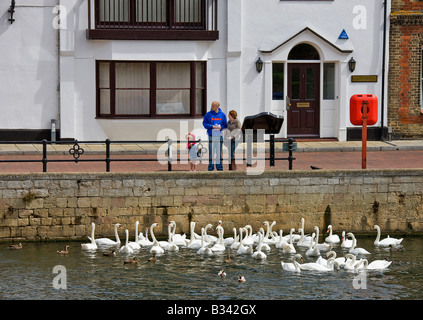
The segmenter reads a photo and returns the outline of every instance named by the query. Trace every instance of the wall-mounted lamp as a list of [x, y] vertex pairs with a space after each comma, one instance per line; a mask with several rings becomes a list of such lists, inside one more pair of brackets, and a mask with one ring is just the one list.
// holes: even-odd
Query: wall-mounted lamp
[[348, 63], [349, 69], [352, 73], [354, 71], [356, 66], [356, 62], [353, 58], [352, 56]]
[[10, 19], [7, 20], [11, 22], [12, 25], [15, 20], [14, 18], [13, 20], [13, 15], [15, 11], [15, 0], [11, 0], [11, 4], [9, 9], [8, 11], [10, 14]]
[[259, 74], [262, 71], [263, 67], [263, 62], [260, 58], [260, 56], [255, 63], [256, 65], [256, 69]]

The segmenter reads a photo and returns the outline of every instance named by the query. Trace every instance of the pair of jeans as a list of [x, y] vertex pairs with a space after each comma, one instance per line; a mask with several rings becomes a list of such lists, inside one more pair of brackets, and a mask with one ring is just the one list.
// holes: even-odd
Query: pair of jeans
[[223, 138], [222, 136], [212, 135], [213, 136], [209, 136], [209, 160], [208, 171], [213, 171], [214, 169], [214, 165], [216, 165], [216, 169], [219, 171], [223, 171], [223, 157], [222, 152]]

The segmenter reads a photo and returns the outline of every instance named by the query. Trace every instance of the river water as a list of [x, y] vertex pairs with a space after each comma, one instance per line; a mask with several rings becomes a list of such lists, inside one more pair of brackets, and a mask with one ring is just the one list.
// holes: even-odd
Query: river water
[[[137, 264], [123, 264], [129, 256], [119, 255], [112, 257], [103, 256], [103, 251], [88, 252], [82, 250], [79, 242], [24, 243], [22, 250], [9, 250], [6, 243], [0, 243], [0, 299], [49, 300], [65, 299], [70, 300], [92, 299], [109, 300], [160, 300], [244, 300], [321, 299], [337, 300], [348, 299], [423, 299], [423, 237], [406, 237], [403, 241], [403, 252], [377, 248], [373, 245], [374, 237], [358, 237], [358, 246], [370, 251], [369, 261], [386, 258], [393, 261], [389, 268], [383, 271], [369, 271], [360, 274], [344, 270], [328, 272], [304, 271], [298, 274], [282, 270], [281, 261], [289, 262], [293, 255], [284, 253], [272, 245], [266, 260], [258, 261], [249, 256], [238, 255], [232, 250], [230, 263], [225, 262], [228, 252], [208, 257], [198, 255], [195, 250], [182, 248], [177, 252], [168, 252], [158, 257], [155, 263], [147, 260], [152, 256], [147, 248], [143, 248], [134, 255], [139, 259]], [[71, 246], [67, 255], [60, 255], [55, 251], [63, 248], [66, 243]], [[317, 259], [305, 256], [306, 249], [297, 248], [297, 252], [302, 254], [306, 263]], [[345, 250], [335, 245], [334, 250], [340, 256], [345, 255]], [[223, 267], [227, 276], [222, 278], [217, 274]], [[237, 280], [241, 274], [246, 278], [246, 282], [240, 284]]]

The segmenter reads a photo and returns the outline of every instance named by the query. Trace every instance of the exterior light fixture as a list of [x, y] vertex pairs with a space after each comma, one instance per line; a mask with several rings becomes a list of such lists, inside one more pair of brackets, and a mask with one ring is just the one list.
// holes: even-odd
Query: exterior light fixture
[[356, 66], [356, 62], [353, 58], [352, 56], [348, 63], [349, 69], [352, 73], [354, 71]]
[[12, 25], [15, 20], [14, 18], [13, 20], [13, 15], [15, 11], [15, 0], [11, 0], [11, 4], [9, 9], [8, 11], [10, 14], [10, 18], [8, 20]]
[[260, 58], [260, 56], [255, 63], [256, 65], [256, 69], [259, 74], [262, 71], [263, 67], [263, 62]]

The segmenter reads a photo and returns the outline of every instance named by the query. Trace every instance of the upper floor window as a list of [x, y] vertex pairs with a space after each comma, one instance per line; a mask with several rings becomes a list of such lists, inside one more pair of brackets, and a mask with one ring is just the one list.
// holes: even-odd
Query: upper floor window
[[[108, 39], [105, 37], [124, 39], [150, 39], [215, 40], [218, 38], [217, 25], [217, 0], [89, 0], [89, 27], [87, 35], [91, 39]], [[118, 29], [121, 33], [115, 33]], [[94, 25], [90, 22], [94, 20]]]
[[97, 117], [106, 118], [161, 117], [188, 117], [203, 116], [205, 112], [205, 88], [205, 62], [137, 62], [115, 61], [97, 61]]

